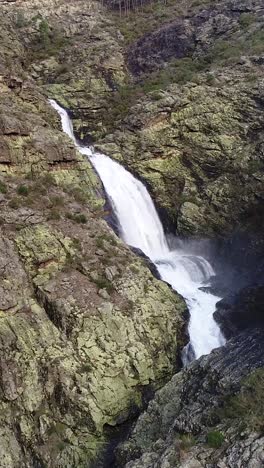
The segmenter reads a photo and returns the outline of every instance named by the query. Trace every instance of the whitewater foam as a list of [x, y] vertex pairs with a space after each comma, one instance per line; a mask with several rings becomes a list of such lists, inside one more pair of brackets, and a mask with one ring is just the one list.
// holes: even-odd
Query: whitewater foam
[[[185, 354], [185, 361], [191, 358], [186, 358], [187, 354], [197, 358], [224, 344], [225, 341], [218, 326], [214, 320], [213, 315], [217, 302], [220, 298], [200, 289], [203, 285], [207, 285], [214, 273], [213, 268], [207, 260], [199, 255], [189, 254], [185, 247], [170, 251], [162, 225], [152, 200], [145, 186], [122, 166], [105, 155], [100, 153], [94, 152], [90, 148], [79, 145], [74, 136], [72, 123], [66, 111], [54, 101], [50, 100], [51, 105], [59, 112], [61, 118], [63, 131], [72, 139], [82, 154], [88, 156], [95, 169], [100, 177], [120, 226], [120, 235], [127, 244], [140, 249], [155, 263], [162, 279], [170, 284], [174, 290], [181, 294], [185, 299], [190, 312], [189, 332], [190, 342]], [[189, 353], [191, 348], [194, 353]]]

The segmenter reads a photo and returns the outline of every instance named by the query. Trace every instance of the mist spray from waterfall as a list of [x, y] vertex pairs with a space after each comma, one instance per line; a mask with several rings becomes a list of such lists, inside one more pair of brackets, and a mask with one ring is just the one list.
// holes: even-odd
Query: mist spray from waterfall
[[217, 302], [221, 298], [199, 289], [206, 284], [214, 274], [213, 268], [207, 260], [201, 256], [190, 253], [185, 248], [170, 249], [160, 220], [152, 200], [145, 186], [130, 173], [119, 164], [103, 154], [94, 152], [88, 147], [79, 146], [74, 136], [72, 123], [66, 111], [54, 101], [50, 100], [51, 105], [57, 110], [61, 118], [63, 130], [74, 142], [82, 154], [87, 155], [101, 179], [120, 226], [120, 235], [127, 244], [140, 249], [155, 263], [162, 279], [171, 285], [173, 289], [182, 295], [185, 299], [189, 309], [190, 315], [189, 329], [190, 343], [185, 349], [184, 358], [185, 363], [204, 354], [208, 354], [211, 350], [224, 344], [224, 339], [217, 324], [214, 320], [213, 315]]

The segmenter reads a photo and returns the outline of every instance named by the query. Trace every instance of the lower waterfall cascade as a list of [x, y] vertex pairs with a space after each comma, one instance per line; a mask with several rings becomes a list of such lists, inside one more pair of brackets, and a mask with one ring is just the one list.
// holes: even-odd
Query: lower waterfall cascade
[[138, 180], [121, 165], [105, 155], [94, 151], [90, 147], [81, 146], [75, 138], [72, 123], [66, 110], [57, 104], [55, 100], [49, 100], [50, 104], [60, 114], [63, 130], [74, 142], [80, 152], [88, 157], [102, 181], [106, 192], [120, 226], [120, 237], [129, 245], [140, 249], [156, 266], [163, 280], [170, 284], [172, 288], [184, 297], [190, 313], [189, 330], [190, 342], [187, 346], [183, 355], [183, 360], [186, 364], [192, 359], [210, 353], [211, 350], [224, 344], [225, 340], [213, 316], [217, 303], [221, 298], [200, 289], [207, 284], [215, 273], [211, 265], [204, 257], [188, 252], [187, 246], [170, 249], [160, 220], [153, 202], [144, 184]]

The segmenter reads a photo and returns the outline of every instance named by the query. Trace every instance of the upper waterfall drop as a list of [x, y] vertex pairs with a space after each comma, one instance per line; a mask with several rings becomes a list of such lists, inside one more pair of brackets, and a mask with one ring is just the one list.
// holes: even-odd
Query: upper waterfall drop
[[140, 249], [153, 260], [160, 258], [167, 255], [169, 251], [166, 238], [164, 234], [163, 228], [151, 198], [146, 188], [140, 181], [136, 179], [126, 170], [119, 164], [108, 157], [98, 153], [94, 153], [90, 159], [102, 181], [107, 193], [122, 230], [121, 236], [126, 243], [132, 246]]
[[105, 155], [94, 152], [88, 147], [79, 145], [74, 135], [71, 121], [66, 111], [53, 100], [49, 100], [50, 104], [55, 108], [60, 115], [64, 132], [72, 139], [82, 154], [89, 156], [90, 160], [101, 179], [114, 211], [118, 219], [121, 230], [120, 235], [127, 244], [140, 249], [155, 263], [162, 279], [167, 282], [179, 293], [185, 298], [190, 312], [190, 321], [189, 326], [190, 344], [196, 358], [208, 353], [215, 348], [223, 345], [225, 341], [218, 326], [214, 320], [213, 315], [217, 302], [220, 298], [200, 289], [210, 278], [214, 273], [213, 268], [207, 260], [200, 256], [191, 254], [184, 248], [178, 248], [170, 251], [164, 231], [153, 202], [145, 186], [122, 166]]
[[63, 132], [65, 132], [74, 142], [78, 147], [77, 142], [74, 135], [72, 122], [71, 121], [66, 110], [59, 106], [55, 100], [51, 99], [49, 99], [49, 101], [52, 107], [57, 111], [60, 116], [62, 125]]

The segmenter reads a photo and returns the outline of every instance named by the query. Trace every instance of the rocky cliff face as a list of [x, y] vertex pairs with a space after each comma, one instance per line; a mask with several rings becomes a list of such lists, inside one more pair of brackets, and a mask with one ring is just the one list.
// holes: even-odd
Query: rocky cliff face
[[[262, 86], [261, 81], [256, 87], [242, 82], [243, 78], [239, 75], [230, 73], [218, 86], [210, 86], [206, 83], [185, 85], [183, 89], [177, 85], [172, 85], [167, 91], [158, 91], [158, 100], [150, 101], [148, 98], [134, 107], [131, 114], [114, 134], [107, 136], [99, 148], [121, 161], [130, 169], [146, 180], [158, 205], [164, 209], [176, 226], [178, 233], [182, 235], [200, 235], [211, 236], [231, 233], [235, 226], [254, 226], [261, 221], [263, 193], [262, 146], [263, 132], [262, 112], [259, 104], [262, 94]], [[242, 80], [236, 85], [238, 77]]]
[[[25, 47], [24, 61], [28, 71], [48, 95], [52, 96], [71, 111], [75, 130], [82, 140], [96, 142], [99, 148], [122, 162], [147, 183], [157, 204], [167, 216], [180, 235], [224, 235], [234, 230], [234, 225], [247, 228], [258, 224], [262, 218], [263, 184], [263, 59], [263, 7], [260, 1], [246, 2], [235, 0], [193, 5], [180, 2], [177, 10], [172, 4], [163, 8], [161, 16], [155, 5], [124, 19], [97, 3], [81, 0], [66, 3], [62, 0], [39, 2], [29, 0], [7, 9], [7, 15], [16, 28], [20, 41]], [[127, 44], [131, 32], [130, 22], [140, 38]], [[140, 29], [141, 22], [148, 19], [146, 29], [154, 29], [149, 34]]]
[[[229, 0], [231, 1], [203, 2], [196, 2], [196, 5], [186, 2], [184, 15], [182, 2], [179, 2], [178, 13], [158, 29], [142, 37], [130, 46], [127, 55], [127, 60], [129, 67], [135, 75], [153, 71], [172, 60], [190, 57], [198, 59], [208, 54], [217, 54], [219, 45], [228, 40], [231, 48], [235, 45], [237, 53], [242, 52], [248, 53], [245, 47], [248, 39], [254, 42], [255, 36], [259, 34], [263, 26], [263, 3], [259, 0], [252, 1], [242, 0]], [[207, 56], [208, 62], [213, 61], [214, 57]]]
[[[3, 468], [28, 467], [90, 467], [105, 445], [109, 427], [120, 424], [142, 407], [145, 389], [156, 388], [177, 369], [177, 357], [184, 342], [185, 305], [182, 299], [151, 274], [144, 259], [138, 257], [120, 242], [104, 221], [108, 213], [101, 184], [90, 163], [77, 153], [72, 143], [61, 131], [58, 117], [47, 103], [47, 97], [53, 97], [70, 110], [76, 134], [83, 140], [96, 142], [98, 146], [145, 180], [158, 204], [180, 234], [213, 236], [233, 231], [235, 227], [260, 231], [263, 215], [263, 55], [261, 29], [264, 14], [261, 2], [184, 5], [166, 27], [159, 18], [153, 31], [127, 47], [126, 29], [130, 21], [136, 27], [148, 10], [122, 21], [97, 2], [82, 0], [20, 0], [1, 3], [0, 30], [0, 273], [0, 339], [1, 345], [0, 380], [0, 455]], [[156, 398], [138, 424], [120, 459], [135, 467], [206, 466], [213, 457], [220, 466], [250, 466], [250, 455], [263, 462], [259, 432], [241, 433], [236, 421], [230, 425], [217, 419], [210, 411], [222, 405], [224, 398], [239, 390], [241, 379], [252, 369], [263, 366], [260, 343], [261, 331], [251, 335], [241, 335], [229, 345], [227, 354], [220, 350], [194, 364], [186, 371], [175, 376]], [[205, 444], [209, 425], [224, 434], [225, 441], [219, 452], [214, 453]], [[174, 426], [179, 433], [199, 435], [187, 456], [182, 442], [172, 431], [166, 439], [168, 428]], [[229, 51], [226, 41], [243, 41], [241, 48]], [[159, 16], [154, 6], [149, 19]]]
[[246, 329], [256, 326], [263, 326], [264, 317], [263, 313], [264, 289], [262, 285], [260, 286], [254, 285], [256, 286], [250, 286], [241, 289], [238, 293], [228, 296], [217, 304], [217, 309], [214, 315], [215, 319], [219, 324], [225, 336], [228, 338], [235, 335], [240, 331]]
[[108, 133], [99, 148], [121, 161], [146, 181], [158, 205], [165, 210], [181, 235], [212, 236], [233, 232], [234, 228], [251, 230], [262, 222], [263, 188], [263, 52], [263, 8], [261, 2], [249, 2], [234, 1], [211, 3], [188, 9], [184, 15], [180, 15], [153, 32], [143, 36], [127, 49], [127, 64], [135, 77], [134, 94], [140, 97], [131, 101], [124, 91], [124, 99], [127, 99], [128, 110], [116, 124], [117, 128], [113, 134]]
[[25, 47], [24, 61], [27, 68], [27, 72], [45, 89], [48, 96], [59, 100], [62, 105], [72, 111], [73, 124], [80, 137], [89, 141], [96, 138], [103, 131], [102, 120], [108, 109], [107, 97], [124, 81], [126, 68], [122, 48], [121, 36], [104, 9], [97, 1], [78, 0], [67, 2], [63, 0], [26, 0], [6, 9], [10, 22], [14, 24], [20, 41]]
[[[58, 117], [48, 104], [45, 92], [36, 82], [44, 71], [42, 66], [33, 76], [35, 54], [40, 52], [34, 44], [34, 33], [47, 42], [46, 25], [41, 15], [52, 6], [67, 11], [65, 2], [17, 2], [4, 8], [5, 16], [1, 15], [0, 144], [0, 202], [1, 206], [0, 235], [0, 330], [1, 353], [0, 374], [0, 463], [3, 468], [26, 467], [72, 467], [90, 466], [107, 443], [106, 428], [120, 424], [142, 406], [144, 389], [157, 387], [171, 375], [178, 363], [179, 352], [184, 343], [185, 305], [181, 297], [171, 291], [168, 286], [153, 277], [146, 262], [131, 252], [113, 233], [104, 220], [107, 213], [102, 186], [90, 163], [78, 153], [70, 140], [61, 131]], [[28, 23], [33, 7], [39, 9], [39, 16]], [[32, 56], [29, 64], [29, 52]]]
[[[128, 468], [174, 468], [175, 466], [185, 468], [219, 467], [232, 468], [236, 466], [261, 468], [264, 460], [263, 441], [263, 406], [261, 401], [263, 389], [263, 370], [253, 371], [264, 365], [262, 348], [263, 330], [255, 330], [249, 334], [241, 334], [232, 339], [226, 347], [214, 351], [208, 356], [201, 358], [179, 373], [161, 390], [157, 394], [145, 413], [141, 415], [129, 439], [119, 450], [119, 465]], [[262, 421], [260, 428], [256, 421]], [[234, 393], [238, 396], [230, 400]], [[255, 424], [250, 418], [250, 414], [254, 418]]]

